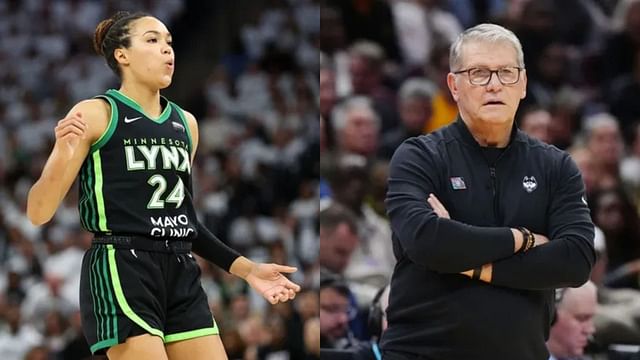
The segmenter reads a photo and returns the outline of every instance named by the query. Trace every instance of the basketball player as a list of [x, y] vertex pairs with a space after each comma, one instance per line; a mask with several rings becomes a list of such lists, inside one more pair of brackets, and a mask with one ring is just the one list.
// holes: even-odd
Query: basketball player
[[92, 246], [84, 256], [81, 275], [80, 302], [84, 332], [93, 354], [106, 354], [111, 359], [226, 359], [226, 355], [200, 282], [200, 271], [191, 251], [242, 278], [272, 304], [292, 300], [300, 287], [281, 274], [295, 272], [295, 268], [281, 265], [254, 263], [226, 246], [197, 221], [192, 198], [191, 167], [198, 141], [198, 128], [194, 116], [160, 95], [160, 90], [170, 85], [175, 65], [170, 33], [161, 21], [144, 13], [120, 12], [98, 24], [94, 37], [94, 47], [121, 80], [121, 87], [76, 104], [55, 128], [56, 142], [40, 178], [29, 191], [27, 215], [34, 224], [40, 225], [50, 220], [78, 174], [80, 191], [79, 208], [82, 227], [95, 234]]

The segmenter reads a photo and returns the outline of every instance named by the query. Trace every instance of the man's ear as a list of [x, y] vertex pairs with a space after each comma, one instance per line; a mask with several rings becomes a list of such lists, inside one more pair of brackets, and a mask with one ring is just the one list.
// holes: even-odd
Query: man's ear
[[128, 55], [126, 49], [120, 48], [114, 50], [114, 56], [117, 62], [122, 65], [128, 65], [129, 63]]
[[454, 100], [457, 102], [458, 100], [458, 91], [456, 81], [456, 75], [451, 72], [447, 74], [447, 84]]

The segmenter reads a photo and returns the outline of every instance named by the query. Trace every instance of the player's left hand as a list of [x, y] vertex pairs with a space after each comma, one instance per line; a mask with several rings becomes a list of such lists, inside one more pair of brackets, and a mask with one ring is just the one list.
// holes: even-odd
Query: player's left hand
[[294, 273], [298, 268], [276, 264], [257, 263], [253, 266], [251, 271], [245, 278], [249, 285], [269, 302], [273, 304], [280, 302], [285, 302], [295, 298], [296, 293], [300, 291], [300, 286], [294, 283], [284, 276], [282, 273]]

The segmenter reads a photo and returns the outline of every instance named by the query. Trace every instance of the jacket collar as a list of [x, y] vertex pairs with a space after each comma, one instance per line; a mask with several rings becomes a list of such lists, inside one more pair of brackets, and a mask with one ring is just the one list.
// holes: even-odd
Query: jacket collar
[[[473, 136], [470, 132], [465, 122], [461, 118], [459, 114], [452, 126], [459, 138], [469, 145], [480, 146]], [[523, 142], [526, 141], [526, 136], [517, 126], [514, 121], [514, 125], [511, 131], [509, 143], [508, 142], [507, 147], [511, 145], [515, 141], [519, 141]]]

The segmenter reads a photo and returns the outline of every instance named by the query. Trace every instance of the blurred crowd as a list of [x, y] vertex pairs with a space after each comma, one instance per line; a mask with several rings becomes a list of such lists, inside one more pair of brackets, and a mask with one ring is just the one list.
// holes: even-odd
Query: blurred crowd
[[[256, 261], [275, 262], [297, 266], [300, 270], [291, 278], [304, 288], [292, 303], [271, 306], [249, 289], [244, 282], [201, 260], [202, 281], [230, 359], [317, 359], [319, 355], [319, 276], [318, 245], [319, 114], [318, 103], [319, 2], [312, 0], [255, 0], [250, 16], [232, 31], [237, 40], [217, 58], [211, 59], [200, 83], [193, 84], [194, 97], [205, 100], [201, 110], [187, 107], [195, 99], [173, 100], [193, 112], [199, 120], [200, 144], [193, 169], [195, 200], [199, 219], [225, 242]], [[33, 227], [25, 215], [26, 197], [29, 188], [38, 177], [54, 141], [54, 126], [76, 102], [118, 87], [117, 79], [106, 65], [104, 59], [93, 52], [91, 41], [96, 24], [119, 10], [146, 11], [171, 26], [190, 16], [187, 0], [135, 1], [30, 0], [26, 1], [0, 1], [0, 356], [3, 360], [42, 359], [90, 359], [90, 353], [82, 335], [78, 306], [79, 276], [83, 253], [90, 245], [93, 236], [80, 228], [77, 206], [78, 188], [74, 185], [52, 221], [42, 227]], [[191, 34], [189, 24], [182, 27], [184, 40], [196, 35], [216, 43], [216, 34]], [[217, 1], [217, 11], [223, 11], [231, 2]], [[187, 63], [177, 50], [178, 63]], [[197, 14], [206, 22], [206, 14]]]
[[395, 263], [384, 203], [388, 164], [396, 148], [407, 138], [428, 133], [456, 120], [458, 110], [445, 82], [449, 67], [449, 45], [465, 28], [484, 22], [493, 22], [511, 29], [522, 42], [528, 84], [526, 97], [521, 103], [516, 118], [518, 127], [532, 136], [569, 152], [581, 170], [597, 235], [595, 244], [599, 259], [591, 277], [598, 290], [598, 309], [593, 319], [594, 331], [589, 330], [590, 347], [596, 352], [613, 344], [640, 344], [640, 100], [640, 0], [322, 0], [321, 5], [320, 73], [319, 108], [321, 117], [320, 244], [320, 264], [327, 278], [339, 276], [339, 285], [320, 289], [321, 344], [323, 348], [343, 348], [362, 341], [369, 341], [374, 334], [366, 320], [375, 294], [388, 283]]

